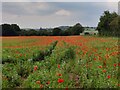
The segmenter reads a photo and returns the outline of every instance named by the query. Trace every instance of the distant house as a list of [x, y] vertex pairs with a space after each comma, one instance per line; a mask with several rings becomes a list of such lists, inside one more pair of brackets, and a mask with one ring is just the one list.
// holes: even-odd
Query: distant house
[[95, 27], [84, 27], [84, 31], [81, 33], [79, 34], [82, 35], [97, 35], [98, 33], [98, 29], [97, 31]]

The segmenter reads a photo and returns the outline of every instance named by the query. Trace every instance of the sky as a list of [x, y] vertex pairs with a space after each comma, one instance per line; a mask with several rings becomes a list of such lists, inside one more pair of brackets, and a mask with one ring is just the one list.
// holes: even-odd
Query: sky
[[75, 2], [70, 2], [70, 0], [65, 2], [60, 2], [63, 0], [56, 2], [52, 2], [56, 0], [52, 0], [51, 2], [48, 2], [48, 0], [44, 0], [44, 2], [38, 2], [38, 0], [18, 0], [18, 2], [15, 2], [15, 0], [11, 0], [11, 2], [7, 2], [10, 0], [5, 0], [3, 1], [2, 2], [2, 23], [17, 24], [21, 27], [19, 28], [41, 28], [39, 27], [46, 28], [50, 28], [60, 26], [72, 26], [76, 24], [77, 23], [79, 23], [83, 26], [87, 26], [96, 27], [98, 24], [100, 16], [104, 14], [102, 13], [106, 10], [108, 10], [111, 12], [118, 12], [118, 4], [117, 0], [113, 2], [112, 0], [104, 0], [102, 3], [102, 0], [98, 1], [99, 2], [94, 2], [94, 0], [90, 1], [91, 2], [86, 2], [82, 0], [80, 1], [82, 2], [77, 2], [77, 0], [73, 1]]

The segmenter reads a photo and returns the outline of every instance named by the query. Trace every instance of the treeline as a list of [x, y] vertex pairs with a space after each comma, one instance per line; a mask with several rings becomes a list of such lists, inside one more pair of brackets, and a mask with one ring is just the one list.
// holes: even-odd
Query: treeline
[[[60, 28], [55, 28], [47, 30], [48, 29], [42, 29], [36, 30], [32, 29], [28, 30], [20, 29], [20, 27], [16, 24], [4, 24], [0, 25], [1, 28], [2, 26], [2, 36], [19, 36], [17, 35], [22, 36], [63, 36], [76, 35], [80, 35], [80, 32], [81, 34], [84, 30], [84, 29], [80, 23], [78, 23], [75, 25], [70, 27], [65, 30], [61, 30]], [[120, 17], [117, 13], [113, 12], [111, 13], [108, 11], [104, 11], [103, 15], [100, 18], [100, 22], [98, 24], [97, 29], [99, 33], [100, 36], [120, 36]]]
[[12, 25], [8, 24], [3, 24], [1, 25], [0, 26], [1, 28], [2, 26], [2, 36], [15, 36], [19, 35], [21, 31], [18, 25], [16, 24], [10, 24]]
[[69, 28], [65, 30], [61, 30], [60, 28], [55, 28], [47, 30], [48, 29], [41, 29], [37, 30], [33, 29], [28, 30], [20, 29], [20, 27], [16, 24], [10, 24], [12, 25], [8, 24], [4, 24], [0, 25], [2, 26], [2, 36], [19, 36], [17, 35], [22, 36], [61, 36], [76, 35], [80, 35], [80, 33], [82, 33], [84, 29], [80, 23], [77, 23], [77, 24], [71, 27], [69, 27]]
[[117, 13], [113, 12], [111, 13], [108, 11], [104, 11], [104, 13], [100, 18], [100, 22], [98, 24], [97, 30], [99, 31], [99, 35], [102, 36], [118, 36], [116, 37], [120, 36], [120, 17]]

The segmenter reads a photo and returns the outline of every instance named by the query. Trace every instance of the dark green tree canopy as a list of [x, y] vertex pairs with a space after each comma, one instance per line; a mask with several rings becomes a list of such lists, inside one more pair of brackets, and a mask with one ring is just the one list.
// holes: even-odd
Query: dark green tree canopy
[[16, 24], [11, 24], [11, 28], [15, 31], [21, 31], [19, 26]]
[[[115, 35], [115, 30], [114, 32], [115, 29], [114, 24], [111, 22], [117, 23], [117, 21], [118, 17], [117, 19], [118, 16], [116, 12], [111, 13], [108, 11], [104, 11], [103, 15], [100, 17], [100, 22], [98, 24], [97, 30], [99, 31], [99, 35], [103, 35], [108, 36]], [[115, 18], [116, 18], [116, 19], [115, 20]], [[116, 23], [116, 25], [117, 25], [117, 24]]]
[[80, 32], [81, 34], [84, 30], [84, 29], [80, 23], [78, 23], [72, 27], [69, 27], [66, 31], [67, 34], [68, 32], [68, 35], [80, 35]]
[[2, 33], [3, 31], [2, 35], [5, 36], [14, 36], [18, 35], [23, 36], [60, 36], [75, 35], [80, 35], [81, 32], [83, 32], [83, 28], [81, 24], [79, 23], [76, 24], [76, 25], [69, 27], [65, 30], [63, 30], [59, 28], [48, 29], [44, 29], [40, 28], [39, 30], [31, 29], [30, 30], [20, 29], [20, 27], [16, 24], [10, 24], [12, 25], [8, 24], [4, 24], [0, 25], [2, 26]]
[[53, 36], [59, 36], [62, 31], [62, 30], [58, 28], [54, 28], [52, 32], [53, 34]]
[[10, 24], [12, 25], [8, 24], [4, 24], [0, 25], [2, 26], [2, 36], [14, 36], [19, 35], [20, 30], [21, 31], [18, 25], [16, 24]]

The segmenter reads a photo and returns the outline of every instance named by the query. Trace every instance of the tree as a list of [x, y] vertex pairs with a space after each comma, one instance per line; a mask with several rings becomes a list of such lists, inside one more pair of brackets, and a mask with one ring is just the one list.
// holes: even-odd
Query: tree
[[18, 34], [12, 29], [12, 28], [10, 24], [2, 24], [2, 36], [14, 36]]
[[26, 30], [22, 29], [21, 30], [19, 33], [20, 36], [27, 36], [27, 32], [28, 33]]
[[15, 31], [18, 32], [16, 31], [21, 31], [19, 26], [16, 24], [11, 24], [11, 28]]
[[0, 25], [0, 36], [2, 36], [2, 25]]
[[51, 32], [45, 29], [43, 30], [39, 30], [37, 33], [38, 36], [51, 36], [53, 34]]
[[20, 27], [16, 24], [11, 24], [12, 31], [13, 29], [18, 36], [21, 30]]
[[54, 28], [52, 32], [52, 35], [55, 36], [59, 36], [62, 31], [62, 30], [58, 28]]
[[27, 30], [23, 29], [19, 29], [21, 28], [16, 24], [10, 24], [12, 25], [8, 24], [4, 24], [0, 25], [2, 26], [2, 31], [3, 31], [2, 35], [5, 36], [14, 36], [18, 35], [25, 36], [53, 36], [51, 35], [56, 36], [62, 36], [75, 35], [79, 35], [83, 30], [83, 28], [81, 24], [78, 23], [72, 27], [67, 27], [66, 31], [64, 28], [63, 30], [59, 28], [49, 29], [44, 29], [40, 28], [38, 31], [33, 29]]
[[81, 35], [79, 34], [83, 32], [83, 28], [81, 24], [79, 23], [78, 22], [75, 26], [74, 25], [72, 29], [73, 35]]
[[30, 36], [36, 36], [37, 35], [37, 31], [33, 30], [35, 29], [29, 29], [31, 30], [27, 31], [27, 35]]
[[98, 24], [97, 30], [99, 31], [99, 35], [104, 35], [108, 36], [112, 34], [112, 32], [110, 28], [110, 24], [112, 20], [113, 22], [114, 18], [116, 18], [118, 16], [115, 12], [111, 13], [108, 11], [104, 11], [104, 13], [100, 18], [100, 22]]
[[120, 36], [120, 16], [119, 16], [115, 18], [110, 22], [109, 26], [110, 24], [110, 28], [113, 33], [114, 36]]
[[65, 31], [68, 32], [68, 35], [80, 35], [80, 33], [82, 33], [84, 29], [83, 28], [81, 24], [79, 23], [78, 23], [72, 27], [68, 28], [69, 29]]

